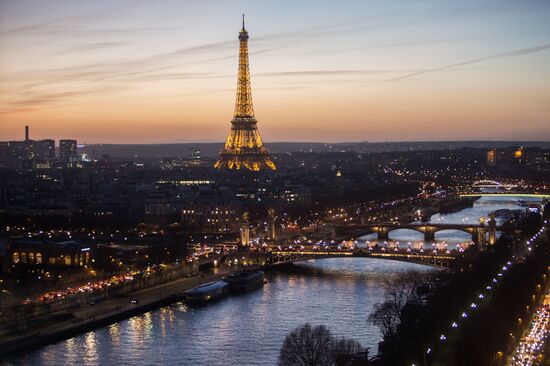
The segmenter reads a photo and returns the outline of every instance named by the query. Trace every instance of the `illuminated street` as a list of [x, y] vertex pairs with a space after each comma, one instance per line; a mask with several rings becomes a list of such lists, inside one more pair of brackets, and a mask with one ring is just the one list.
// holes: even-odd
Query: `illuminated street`
[[515, 366], [530, 366], [543, 365], [544, 358], [542, 353], [544, 345], [550, 332], [550, 316], [549, 305], [550, 295], [547, 294], [543, 302], [536, 312], [533, 318], [526, 334], [522, 337], [516, 350], [513, 355], [510, 365]]

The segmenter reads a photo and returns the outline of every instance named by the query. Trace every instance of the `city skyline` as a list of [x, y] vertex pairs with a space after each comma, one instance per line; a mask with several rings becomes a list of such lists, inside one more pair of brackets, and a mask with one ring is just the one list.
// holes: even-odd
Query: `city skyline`
[[327, 141], [528, 140], [550, 140], [549, 118], [550, 72], [546, 66], [550, 61], [550, 25], [545, 21], [550, 13], [550, 5], [542, 1], [514, 2], [429, 2], [381, 4], [367, 2], [338, 4], [305, 2], [292, 7], [289, 3], [246, 2], [115, 2], [75, 3], [24, 1], [15, 3], [1, 2], [0, 51], [0, 133], [2, 140], [22, 140], [23, 125], [31, 125], [34, 138], [74, 138], [86, 143], [223, 142], [233, 110], [240, 14], [245, 11], [250, 35], [251, 81], [260, 127], [266, 141]]

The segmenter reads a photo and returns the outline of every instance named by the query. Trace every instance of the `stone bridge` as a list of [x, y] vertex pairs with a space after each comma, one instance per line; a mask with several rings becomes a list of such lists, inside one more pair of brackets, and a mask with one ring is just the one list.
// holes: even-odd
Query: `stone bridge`
[[[447, 230], [457, 230], [469, 233], [472, 237], [472, 241], [483, 246], [487, 244], [491, 245], [495, 243], [496, 239], [496, 223], [494, 219], [490, 219], [487, 226], [483, 223], [476, 225], [454, 224], [440, 224], [424, 223], [394, 224], [390, 223], [374, 224], [364, 224], [334, 225], [332, 228], [332, 234], [333, 238], [352, 235], [358, 236], [376, 233], [378, 240], [388, 240], [390, 231], [400, 229], [407, 229], [416, 231], [422, 233], [425, 241], [434, 241], [436, 232]], [[489, 234], [487, 239], [487, 233]]]

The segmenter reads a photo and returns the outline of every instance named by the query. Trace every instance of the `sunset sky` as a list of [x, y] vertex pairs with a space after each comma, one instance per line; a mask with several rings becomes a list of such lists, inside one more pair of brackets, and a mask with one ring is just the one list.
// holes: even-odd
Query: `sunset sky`
[[253, 101], [259, 128], [265, 141], [325, 141], [498, 140], [550, 140], [550, 1], [519, 0], [343, 1], [298, 0], [196, 1], [169, 0], [115, 1], [0, 0], [0, 140], [23, 139], [23, 125], [31, 125], [31, 138], [75, 138], [86, 143], [158, 143], [223, 141], [229, 130], [234, 106], [241, 13], [246, 13], [249, 43]]

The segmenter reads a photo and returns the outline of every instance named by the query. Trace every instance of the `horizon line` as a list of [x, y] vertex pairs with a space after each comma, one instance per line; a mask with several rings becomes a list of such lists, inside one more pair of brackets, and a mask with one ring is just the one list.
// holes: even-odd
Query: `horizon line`
[[[498, 139], [494, 140], [488, 139], [483, 139], [479, 140], [396, 140], [374, 141], [338, 141], [334, 142], [316, 141], [278, 141], [264, 142], [264, 144], [278, 144], [282, 143], [303, 144], [323, 144], [327, 145], [334, 144], [332, 145], [343, 144], [372, 144], [395, 143], [461, 143], [491, 142], [495, 143], [500, 142], [515, 142], [538, 143], [550, 143], [550, 140], [531, 140], [521, 139], [517, 140], [513, 139]], [[78, 145], [166, 145], [189, 144], [225, 144], [225, 141], [207, 141], [189, 142], [183, 141], [181, 142], [147, 142], [125, 143], [110, 143], [94, 142], [92, 143], [82, 142]]]

